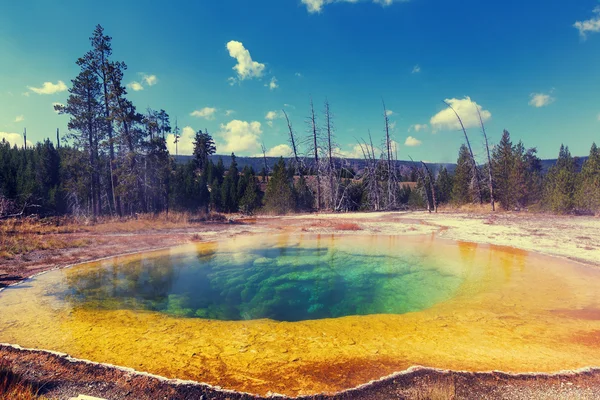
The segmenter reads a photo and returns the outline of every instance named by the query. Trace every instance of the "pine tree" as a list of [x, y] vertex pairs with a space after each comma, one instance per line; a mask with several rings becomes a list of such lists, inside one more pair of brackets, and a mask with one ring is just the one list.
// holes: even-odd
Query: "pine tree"
[[453, 182], [452, 176], [447, 171], [446, 167], [443, 167], [438, 174], [436, 181], [436, 188], [437, 199], [440, 204], [448, 203], [451, 199], [452, 196]]
[[492, 160], [492, 168], [495, 187], [495, 198], [502, 206], [503, 210], [509, 210], [513, 208], [516, 200], [515, 197], [517, 190], [514, 186], [515, 149], [510, 139], [510, 133], [505, 129], [500, 141], [493, 151]]
[[276, 214], [285, 214], [294, 211], [296, 202], [294, 196], [292, 183], [287, 174], [286, 167], [284, 160], [280, 158], [273, 168], [273, 172], [266, 189], [264, 200], [265, 209], [269, 212]]
[[200, 130], [195, 134], [194, 144], [194, 148], [193, 152], [194, 158], [197, 164], [197, 168], [202, 171], [207, 167], [209, 160], [210, 156], [216, 152], [216, 147], [213, 139], [208, 132], [203, 132]]
[[600, 151], [594, 142], [593, 142], [588, 158], [583, 165], [578, 181], [576, 197], [577, 206], [582, 209], [588, 211], [596, 212], [600, 211]]
[[561, 145], [558, 159], [555, 165], [551, 167], [546, 178], [545, 187], [545, 202], [547, 207], [552, 211], [558, 213], [565, 213], [571, 211], [575, 204], [576, 165], [574, 160], [569, 151], [568, 146]]
[[457, 165], [453, 181], [452, 196], [453, 203], [464, 204], [472, 202], [473, 198], [471, 191], [472, 179], [474, 175], [472, 171], [472, 165], [470, 153], [466, 145], [463, 144], [459, 151], [459, 157], [457, 161]]

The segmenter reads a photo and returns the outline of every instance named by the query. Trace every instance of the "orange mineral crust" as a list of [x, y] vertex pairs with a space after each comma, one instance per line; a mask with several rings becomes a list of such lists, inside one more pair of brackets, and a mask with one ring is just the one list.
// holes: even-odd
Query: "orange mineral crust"
[[[600, 365], [600, 270], [587, 266], [508, 248], [440, 240], [432, 236], [423, 237], [355, 236], [282, 236], [267, 238], [248, 237], [108, 260], [44, 274], [0, 293], [0, 342], [67, 353], [74, 357], [129, 367], [171, 378], [188, 379], [257, 394], [278, 393], [294, 395], [341, 391], [416, 365], [468, 371], [553, 372]], [[201, 294], [178, 295], [172, 294], [185, 285], [222, 296], [222, 303], [206, 304]], [[151, 286], [153, 292], [126, 297], [140, 281]], [[212, 261], [203, 283], [189, 284], [190, 276], [197, 276]], [[262, 311], [278, 318], [252, 319]], [[167, 289], [164, 299], [147, 297]], [[289, 297], [295, 293], [306, 294], [302, 301]], [[190, 268], [198, 268], [195, 275], [189, 275]], [[297, 319], [312, 314], [316, 319]], [[354, 310], [360, 315], [328, 316], [349, 314]], [[396, 303], [406, 301], [406, 309]]]

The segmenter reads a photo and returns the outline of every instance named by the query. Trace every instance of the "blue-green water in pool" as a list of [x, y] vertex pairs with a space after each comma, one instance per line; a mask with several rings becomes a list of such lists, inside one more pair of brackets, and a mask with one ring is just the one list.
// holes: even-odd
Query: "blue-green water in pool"
[[108, 260], [101, 263], [75, 267], [66, 273], [66, 285], [62, 285], [50, 294], [66, 300], [74, 306], [101, 309], [130, 309], [156, 311], [180, 317], [231, 320], [271, 319], [279, 321], [296, 321], [373, 314], [399, 314], [427, 309], [437, 303], [451, 298], [464, 279], [445, 263], [442, 257], [419, 247], [400, 243], [396, 246], [382, 245], [359, 237], [326, 239], [310, 237], [300, 239], [255, 237], [243, 240], [233, 239], [225, 242], [192, 246], [184, 251], [150, 254], [129, 258]]

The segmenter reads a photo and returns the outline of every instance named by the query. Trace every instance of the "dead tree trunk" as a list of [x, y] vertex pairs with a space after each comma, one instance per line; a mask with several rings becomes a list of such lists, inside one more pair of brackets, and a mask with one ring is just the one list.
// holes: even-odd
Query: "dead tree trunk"
[[264, 143], [262, 143], [261, 146], [263, 154], [264, 168], [265, 174], [265, 178], [267, 184], [268, 182], [268, 166], [266, 156], [266, 149], [264, 145]]
[[434, 179], [427, 165], [422, 161], [421, 162], [421, 163], [424, 167], [426, 171], [429, 178], [430, 188], [432, 194], [432, 198], [433, 206], [435, 213], [437, 213], [437, 206], [436, 193]]
[[384, 102], [382, 100], [383, 106], [385, 126], [385, 144], [387, 156], [387, 188], [388, 190], [387, 209], [392, 209], [395, 205], [395, 194], [397, 185], [396, 181], [395, 166], [393, 160], [393, 152], [392, 145], [389, 128], [389, 118], [386, 107]]
[[300, 170], [300, 162], [298, 154], [297, 146], [296, 141], [293, 130], [292, 125], [287, 114], [285, 110], [281, 109], [286, 119], [288, 127], [290, 139], [290, 144], [291, 144], [294, 155], [296, 174], [300, 175], [302, 174]]
[[316, 120], [312, 98], [310, 102], [311, 111], [311, 115], [309, 120], [311, 127], [311, 131], [313, 144], [314, 156], [314, 166], [316, 175], [317, 195], [317, 199], [316, 206], [317, 212], [320, 211], [321, 199], [321, 185], [320, 181], [319, 160], [319, 155], [318, 138]]
[[476, 107], [485, 141], [486, 148], [488, 161], [489, 188], [490, 194], [490, 199], [492, 211], [495, 211], [495, 202], [493, 186], [493, 182], [492, 165], [489, 147], [489, 144], [485, 128], [482, 117], [479, 108], [480, 107]]
[[333, 150], [334, 146], [333, 137], [333, 131], [332, 118], [330, 110], [330, 106], [328, 100], [325, 103], [325, 113], [327, 136], [328, 167], [328, 172], [329, 184], [331, 207], [333, 210], [337, 209], [338, 186], [337, 177], [335, 169], [335, 165], [333, 157]]
[[443, 102], [453, 111], [457, 118], [463, 131], [470, 154], [474, 173], [475, 187], [479, 202], [481, 205], [483, 202], [483, 198], [481, 188], [480, 180], [480, 176], [476, 161], [469, 141], [466, 129], [459, 115], [453, 107], [445, 101]]

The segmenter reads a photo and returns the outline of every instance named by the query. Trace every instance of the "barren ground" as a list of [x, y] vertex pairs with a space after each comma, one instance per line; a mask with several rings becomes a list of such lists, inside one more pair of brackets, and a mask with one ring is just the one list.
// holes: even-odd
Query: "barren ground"
[[[600, 218], [556, 216], [521, 213], [473, 213], [443, 212], [436, 214], [414, 213], [373, 213], [302, 215], [283, 217], [233, 218], [231, 223], [184, 223], [154, 227], [150, 224], [136, 231], [111, 226], [106, 228], [67, 233], [40, 233], [38, 240], [56, 240], [79, 245], [71, 248], [36, 250], [8, 259], [0, 259], [0, 288], [46, 270], [105, 257], [178, 245], [193, 241], [208, 241], [243, 234], [293, 233], [410, 235], [433, 234], [449, 239], [513, 247], [577, 261], [595, 268], [600, 266]], [[389, 399], [394, 398], [494, 398], [527, 399], [552, 398], [600, 398], [600, 370], [560, 375], [529, 375], [479, 374], [417, 369], [362, 388], [333, 396], [339, 398]], [[195, 398], [234, 399], [255, 397], [222, 392], [205, 386], [191, 384], [183, 385], [118, 369], [80, 362], [44, 352], [18, 350], [0, 345], [0, 357], [11, 362], [14, 369], [36, 384], [42, 384], [44, 394], [49, 397], [63, 399], [81, 393], [113, 399], [129, 398], [136, 399], [182, 399]]]

